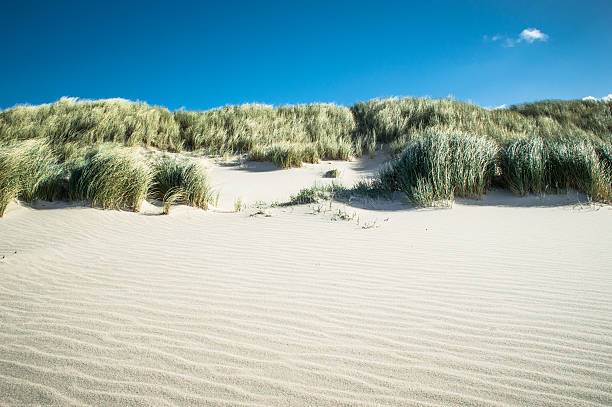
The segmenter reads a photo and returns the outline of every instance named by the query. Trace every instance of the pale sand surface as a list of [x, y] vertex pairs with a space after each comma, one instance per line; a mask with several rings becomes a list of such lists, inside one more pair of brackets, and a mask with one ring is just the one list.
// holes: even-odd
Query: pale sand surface
[[[313, 206], [267, 209], [270, 216], [208, 212], [186, 207], [175, 207], [170, 216], [153, 216], [60, 204], [39, 205], [39, 209], [11, 204], [0, 226], [0, 334], [0, 405], [187, 406], [191, 405], [294, 406], [612, 406], [612, 208], [578, 203], [580, 195], [517, 198], [503, 192], [492, 192], [481, 201], [458, 201], [452, 209], [414, 209], [400, 202], [369, 202], [348, 206], [335, 202], [331, 212], [312, 214]], [[325, 164], [292, 170], [293, 180], [283, 171], [252, 172], [224, 167], [210, 170], [228, 181], [225, 198], [241, 195], [247, 201], [271, 198], [252, 184], [240, 190], [240, 177], [279, 184], [266, 186], [280, 199], [319, 178]], [[337, 209], [357, 215], [352, 221], [331, 220]], [[348, 175], [362, 167], [356, 162], [346, 163]], [[375, 220], [377, 228], [360, 227]], [[319, 174], [309, 180], [301, 172]]]

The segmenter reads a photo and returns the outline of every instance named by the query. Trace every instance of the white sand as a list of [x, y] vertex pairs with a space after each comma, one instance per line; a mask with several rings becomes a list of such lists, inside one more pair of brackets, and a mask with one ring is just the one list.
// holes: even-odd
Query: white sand
[[[0, 223], [0, 327], [0, 405], [186, 406], [190, 405], [301, 406], [612, 406], [612, 208], [576, 204], [577, 195], [537, 198], [518, 198], [496, 191], [481, 201], [458, 201], [452, 209], [414, 210], [400, 203], [366, 203], [366, 209], [334, 204], [333, 211], [357, 212], [353, 221], [331, 221], [332, 213], [311, 214], [311, 206], [269, 209], [271, 217], [216, 213], [178, 206], [169, 216], [153, 216], [49, 203], [42, 210], [13, 204]], [[227, 179], [226, 206], [238, 195], [248, 202], [271, 197], [261, 190], [280, 195], [296, 192], [312, 171], [318, 180], [325, 164], [297, 170], [257, 172], [228, 167], [211, 169], [211, 178]], [[346, 163], [348, 173], [369, 163]], [[376, 220], [376, 228], [362, 229], [363, 224]], [[250, 179], [241, 190], [239, 179]]]

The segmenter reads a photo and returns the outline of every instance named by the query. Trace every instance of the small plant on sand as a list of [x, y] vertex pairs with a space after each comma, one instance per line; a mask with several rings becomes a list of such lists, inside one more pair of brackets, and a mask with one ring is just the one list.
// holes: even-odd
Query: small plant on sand
[[351, 194], [351, 190], [337, 183], [333, 183], [330, 185], [314, 185], [311, 187], [301, 189], [296, 195], [292, 195], [289, 201], [284, 205], [296, 205], [312, 203], [317, 203], [321, 201], [330, 201], [336, 198], [342, 197], [345, 198]]
[[139, 212], [142, 201], [146, 196], [152, 181], [152, 173], [150, 168], [137, 153], [130, 149], [111, 145], [105, 145], [90, 150], [86, 155], [79, 158], [70, 163], [69, 195], [72, 200], [80, 200], [87, 201], [106, 209], [120, 209], [126, 206], [130, 207]]
[[350, 214], [346, 211], [346, 207], [342, 209], [338, 209], [337, 214], [336, 212], [333, 216], [332, 214], [331, 220], [335, 221], [340, 220], [346, 221], [350, 221], [354, 220], [357, 216], [356, 211], [351, 214]]
[[365, 222], [362, 226], [362, 229], [370, 229], [378, 227], [376, 219], [372, 221]]
[[267, 210], [271, 207], [265, 202], [261, 201], [257, 201], [251, 206], [256, 210], [250, 214], [250, 217], [255, 217], [259, 215], [266, 217], [271, 217], [272, 215]]
[[240, 212], [244, 209], [243, 208], [244, 205], [242, 200], [241, 197], [239, 197], [235, 199], [234, 204], [234, 212]]
[[336, 169], [332, 169], [326, 172], [325, 171], [324, 177], [327, 178], [339, 178], [341, 173], [340, 174], [340, 170]]
[[165, 215], [169, 215], [170, 209], [173, 204], [177, 201], [181, 201], [186, 193], [182, 187], [175, 187], [170, 189], [164, 194], [163, 201], [163, 212]]
[[205, 209], [208, 209], [214, 200], [212, 191], [207, 180], [206, 170], [197, 160], [181, 157], [164, 155], [154, 163], [153, 185], [150, 192], [152, 196], [163, 201], [165, 205], [171, 205], [176, 202], [180, 202]]

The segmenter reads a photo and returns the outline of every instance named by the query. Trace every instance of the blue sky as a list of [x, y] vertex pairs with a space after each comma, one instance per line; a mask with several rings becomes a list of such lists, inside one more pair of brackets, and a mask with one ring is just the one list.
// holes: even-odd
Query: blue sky
[[575, 99], [590, 95], [600, 97], [612, 93], [612, 1], [503, 1], [359, 2], [323, 1], [295, 2], [286, 0], [282, 2], [112, 2], [5, 2], [0, 18], [1, 51], [0, 66], [0, 109], [23, 103], [37, 104], [55, 101], [64, 95], [91, 99], [121, 97], [176, 109], [201, 110], [228, 104], [258, 102], [274, 104], [328, 102], [350, 105], [356, 101], [388, 96], [409, 96], [452, 97], [484, 106], [518, 103], [544, 99]]

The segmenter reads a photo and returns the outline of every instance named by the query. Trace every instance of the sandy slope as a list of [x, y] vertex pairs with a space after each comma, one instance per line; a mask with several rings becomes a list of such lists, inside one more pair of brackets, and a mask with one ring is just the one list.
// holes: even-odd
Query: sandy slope
[[[612, 209], [575, 203], [576, 196], [520, 199], [498, 191], [479, 201], [460, 201], [451, 209], [414, 210], [400, 203], [366, 203], [357, 208], [335, 204], [330, 212], [313, 214], [312, 206], [269, 209], [270, 216], [205, 212], [182, 206], [168, 216], [155, 216], [52, 204], [41, 210], [13, 205], [0, 223], [0, 329], [0, 405], [105, 405], [381, 406], [608, 406], [612, 404]], [[351, 221], [331, 220], [338, 210], [357, 216]], [[227, 177], [262, 176], [256, 171]], [[251, 202], [249, 194], [231, 186]], [[283, 173], [271, 171], [268, 176], [280, 177]], [[361, 229], [375, 221], [377, 228]]]

